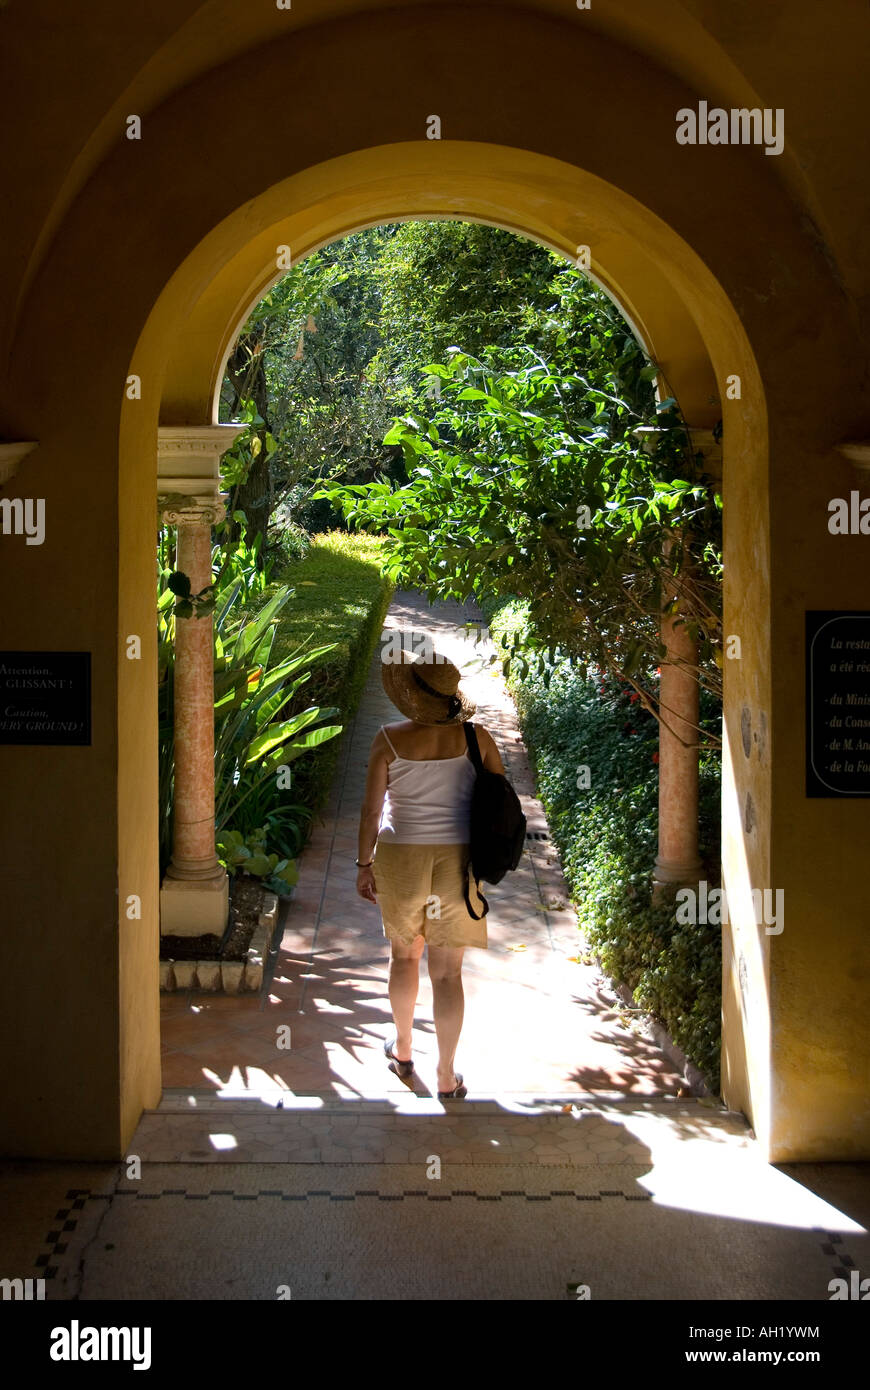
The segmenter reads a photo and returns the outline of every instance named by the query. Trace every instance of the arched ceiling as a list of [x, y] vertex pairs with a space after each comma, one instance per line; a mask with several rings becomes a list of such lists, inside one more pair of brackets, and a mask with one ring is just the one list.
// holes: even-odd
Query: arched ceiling
[[400, 218], [442, 216], [471, 217], [527, 235], [573, 258], [579, 244], [596, 245], [595, 276], [624, 311], [660, 367], [667, 394], [675, 394], [692, 425], [709, 428], [721, 415], [719, 388], [704, 335], [726, 310], [703, 265], [670, 229], [619, 190], [562, 162], [520, 150], [467, 142], [414, 142], [367, 149], [319, 164], [263, 193], [212, 230], [175, 274], [164, 298], [177, 304], [175, 326], [165, 331], [170, 347], [162, 393], [161, 420], [163, 424], [209, 423], [214, 419], [224, 362], [240, 323], [276, 277], [275, 248], [291, 246], [295, 261], [321, 245], [368, 225]]
[[[281, 36], [359, 12], [432, 10], [432, 0], [294, 0], [290, 9], [279, 9], [274, 0], [149, 0], [146, 6], [125, 6], [114, 0], [85, 0], [70, 9], [53, 0], [30, 0], [0, 10], [0, 45], [5, 70], [0, 88], [0, 124], [11, 132], [25, 115], [33, 143], [7, 140], [3, 153], [4, 186], [16, 190], [17, 240], [6, 230], [5, 260], [19, 271], [19, 304], [74, 199], [119, 139], [129, 113], [143, 117], [204, 73]], [[787, 0], [607, 0], [582, 10], [568, 0], [467, 0], [466, 6], [439, 6], [445, 23], [461, 24], [462, 10], [491, 10], [494, 25], [500, 12], [517, 9], [561, 20], [573, 34], [601, 34], [677, 77], [711, 104], [784, 108], [787, 150], [770, 165], [805, 208], [847, 285], [866, 285], [866, 258], [855, 231], [854, 201], [868, 196], [866, 177], [861, 185], [857, 171], [868, 167], [868, 123], [858, 103], [870, 40], [870, 8], [861, 0]], [[292, 92], [258, 93], [266, 120], [276, 105], [292, 104]], [[371, 73], [372, 88], [390, 81], [390, 53], [385, 50], [383, 71]], [[578, 93], [578, 119], [582, 119], [582, 93]], [[613, 78], [618, 93], [619, 71], [615, 63]]]

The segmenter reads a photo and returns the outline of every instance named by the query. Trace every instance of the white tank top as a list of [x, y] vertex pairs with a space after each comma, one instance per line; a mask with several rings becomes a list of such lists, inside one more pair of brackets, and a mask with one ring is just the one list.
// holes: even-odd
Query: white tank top
[[441, 844], [468, 843], [470, 839], [470, 805], [476, 772], [467, 751], [457, 757], [433, 760], [413, 760], [400, 758], [385, 731], [381, 729], [395, 757], [388, 765], [388, 786], [379, 827], [378, 840], [412, 844]]

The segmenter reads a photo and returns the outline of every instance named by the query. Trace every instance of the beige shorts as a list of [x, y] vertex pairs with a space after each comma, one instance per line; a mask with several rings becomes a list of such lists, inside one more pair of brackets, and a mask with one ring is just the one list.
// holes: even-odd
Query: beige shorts
[[475, 912], [483, 913], [483, 906], [469, 869], [469, 844], [410, 844], [382, 841], [376, 847], [374, 874], [378, 904], [382, 912], [384, 936], [409, 946], [421, 935], [428, 945], [439, 947], [488, 947], [486, 916], [477, 921], [470, 916], [464, 898], [464, 884], [469, 883], [469, 897]]

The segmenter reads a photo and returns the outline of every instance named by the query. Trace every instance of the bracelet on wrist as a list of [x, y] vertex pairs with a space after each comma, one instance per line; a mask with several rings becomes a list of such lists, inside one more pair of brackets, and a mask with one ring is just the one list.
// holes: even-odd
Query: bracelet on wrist
[[356, 866], [361, 868], [364, 867], [370, 867], [374, 862], [374, 858], [366, 863], [361, 863], [358, 858], [354, 860]]

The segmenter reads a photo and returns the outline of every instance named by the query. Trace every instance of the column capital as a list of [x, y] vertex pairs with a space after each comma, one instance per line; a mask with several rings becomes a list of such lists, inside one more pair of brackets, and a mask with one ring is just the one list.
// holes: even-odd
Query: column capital
[[241, 433], [250, 427], [243, 423], [203, 425], [158, 426], [158, 457], [205, 455], [217, 459], [230, 448]]
[[[249, 426], [242, 424], [219, 424], [207, 426], [159, 426], [158, 431], [158, 456], [157, 485], [159, 513], [169, 523], [217, 523], [226, 513], [220, 490], [220, 458]], [[203, 515], [195, 515], [202, 509]]]
[[38, 441], [20, 441], [16, 442], [0, 442], [0, 485], [4, 484], [17, 473], [19, 462], [38, 446]]
[[223, 493], [214, 496], [172, 493], [158, 495], [158, 514], [162, 523], [172, 525], [216, 525], [225, 518], [226, 510]]

